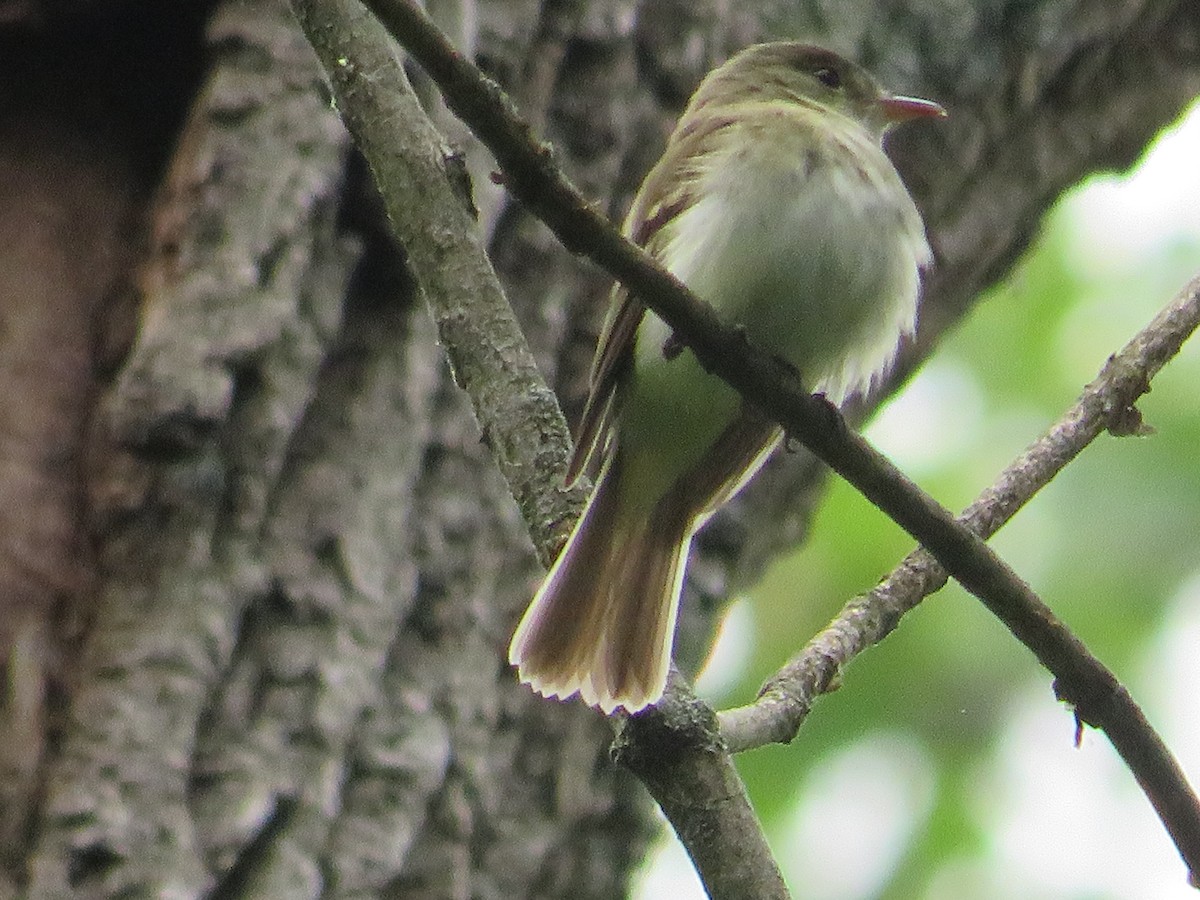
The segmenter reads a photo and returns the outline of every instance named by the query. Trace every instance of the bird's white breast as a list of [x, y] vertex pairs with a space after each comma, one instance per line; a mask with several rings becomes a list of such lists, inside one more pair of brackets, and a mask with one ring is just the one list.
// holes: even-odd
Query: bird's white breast
[[791, 116], [765, 117], [754, 140], [728, 141], [701, 171], [698, 200], [673, 220], [661, 257], [668, 268], [730, 321], [744, 326], [751, 341], [791, 361], [813, 389], [825, 391], [834, 402], [863, 387], [890, 364], [901, 336], [914, 330], [920, 267], [928, 262], [929, 252], [919, 215], [882, 148], [864, 132], [813, 128], [807, 118]]

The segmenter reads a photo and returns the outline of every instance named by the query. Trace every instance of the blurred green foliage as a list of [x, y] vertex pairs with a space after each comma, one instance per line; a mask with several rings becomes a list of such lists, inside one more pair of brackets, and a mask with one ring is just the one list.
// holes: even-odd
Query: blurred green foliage
[[[1080, 243], [1077, 210], [1068, 198], [1048, 219], [1039, 240], [1009, 280], [987, 296], [957, 332], [949, 336], [910, 390], [934, 403], [897, 399], [916, 432], [915, 451], [900, 449], [894, 457], [926, 489], [953, 510], [963, 508], [1022, 448], [1058, 418], [1112, 353], [1143, 327], [1200, 267], [1200, 244], [1193, 238], [1174, 240], [1134, 263], [1100, 260]], [[1045, 704], [1055, 704], [1049, 674], [973, 599], [953, 584], [906, 617], [897, 632], [849, 666], [841, 689], [819, 701], [794, 744], [744, 753], [737, 762], [776, 845], [812, 767], [874, 732], [898, 732], [912, 736], [934, 759], [933, 800], [879, 898], [925, 897], [932, 874], [949, 861], [983, 853], [989, 825], [973, 790], [1017, 701], [1037, 682]], [[1097, 654], [1138, 694], [1138, 654], [1147, 646], [1174, 591], [1200, 561], [1200, 351], [1192, 344], [1155, 380], [1153, 392], [1138, 403], [1154, 436], [1099, 439], [993, 540], [998, 550]], [[749, 701], [763, 679], [820, 628], [846, 599], [869, 588], [911, 549], [912, 541], [843, 482], [833, 484], [804, 550], [778, 564], [751, 597], [755, 627], [753, 657], [726, 704]], [[883, 412], [878, 440], [886, 453], [894, 429]], [[1069, 710], [1062, 708], [1063, 741], [1070, 741], [1074, 725]], [[938, 396], [962, 399], [962, 413], [939, 406]]]

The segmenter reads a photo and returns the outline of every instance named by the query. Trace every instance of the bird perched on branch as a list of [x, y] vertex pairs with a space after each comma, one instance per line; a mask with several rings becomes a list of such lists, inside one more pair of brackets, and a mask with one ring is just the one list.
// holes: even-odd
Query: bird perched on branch
[[[887, 93], [862, 68], [826, 50], [791, 41], [750, 46], [710, 73], [692, 96], [661, 157], [642, 185], [625, 223], [625, 232], [756, 345], [794, 366], [808, 387], [838, 404], [888, 370], [901, 340], [915, 328], [920, 272], [932, 259], [920, 215], [881, 145], [884, 134], [896, 122], [946, 114], [936, 103]], [[587, 473], [596, 485], [583, 513], [516, 630], [508, 653], [522, 680], [544, 696], [579, 697], [609, 714], [619, 707], [632, 714], [659, 700], [664, 691], [688, 552], [694, 532], [753, 476], [780, 439], [780, 428], [674, 342], [670, 327], [618, 284], [593, 365], [590, 393], [578, 430], [568, 481]]]

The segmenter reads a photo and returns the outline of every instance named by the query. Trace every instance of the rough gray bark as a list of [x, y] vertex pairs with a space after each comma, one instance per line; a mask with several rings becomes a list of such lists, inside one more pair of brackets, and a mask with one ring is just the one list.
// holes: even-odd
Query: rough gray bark
[[[514, 684], [500, 653], [537, 572], [522, 524], [446, 366], [400, 256], [382, 234], [378, 209], [283, 1], [249, 0], [149, 11], [138, 4], [0, 4], [5, 59], [16, 68], [0, 89], [1, 363], [4, 403], [2, 606], [7, 688], [0, 765], [0, 853], [9, 892], [41, 896], [617, 896], [651, 829], [643, 795], [607, 761], [608, 726], [588, 710], [535, 700]], [[913, 131], [895, 151], [926, 213], [939, 258], [924, 312], [918, 357], [1018, 255], [1053, 197], [1092, 169], [1127, 164], [1200, 87], [1200, 12], [1192, 1], [992, 3], [956, 9], [911, 2], [882, 15], [874, 3], [768, 4], [721, 15], [722, 3], [444, 2], [430, 7], [545, 128], [577, 183], [619, 213], [656, 152], [676, 111], [699, 76], [732, 47], [768, 34], [807, 34], [865, 62], [891, 85], [938, 98], [954, 111], [945, 127]], [[486, 158], [467, 149], [494, 259], [533, 344], [572, 409], [606, 289], [603, 278], [564, 255], [542, 229], [488, 184]], [[694, 570], [687, 654], [695, 656], [720, 601], [802, 533], [820, 476], [804, 455], [782, 460], [706, 533]], [[79, 48], [98, 45], [112, 55], [80, 68]]]

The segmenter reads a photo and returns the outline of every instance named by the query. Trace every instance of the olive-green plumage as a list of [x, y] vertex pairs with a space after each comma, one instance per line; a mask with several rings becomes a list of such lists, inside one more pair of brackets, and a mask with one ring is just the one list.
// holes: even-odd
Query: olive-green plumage
[[[869, 386], [890, 365], [901, 338], [915, 328], [919, 273], [931, 258], [918, 212], [880, 144], [891, 123], [916, 116], [943, 114], [937, 104], [887, 94], [863, 70], [828, 51], [796, 43], [770, 43], [747, 48], [707, 76], [693, 95], [660, 160], [644, 181], [625, 224], [626, 232], [729, 321], [743, 327], [750, 342], [791, 362], [810, 386], [837, 402]], [[755, 473], [780, 436], [778, 428], [744, 403], [736, 391], [702, 369], [690, 352], [671, 352], [669, 327], [618, 286], [594, 363], [590, 396], [580, 425], [569, 477], [587, 472], [597, 487], [571, 537], [518, 626], [508, 655], [523, 680], [545, 696], [579, 696], [590, 705], [633, 712], [659, 700], [664, 689], [688, 549], [694, 532]]]

